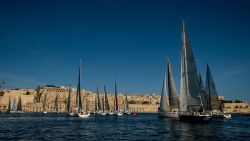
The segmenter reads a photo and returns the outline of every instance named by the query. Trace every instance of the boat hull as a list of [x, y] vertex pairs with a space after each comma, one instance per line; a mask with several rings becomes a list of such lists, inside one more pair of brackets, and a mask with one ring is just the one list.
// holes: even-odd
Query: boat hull
[[159, 112], [160, 116], [161, 117], [165, 117], [178, 118], [179, 117], [177, 112]]
[[179, 114], [179, 117], [180, 121], [186, 122], [199, 123], [206, 123], [210, 121], [211, 117], [212, 116], [204, 115], [191, 115]]
[[86, 118], [90, 117], [90, 116], [89, 112], [88, 114], [78, 114], [78, 117], [81, 118]]
[[213, 113], [212, 118], [217, 119], [230, 119], [231, 118], [231, 114], [214, 114]]

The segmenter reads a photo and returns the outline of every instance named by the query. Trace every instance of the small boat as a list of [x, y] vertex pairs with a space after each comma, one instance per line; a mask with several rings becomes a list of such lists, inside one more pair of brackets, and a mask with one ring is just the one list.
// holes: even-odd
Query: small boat
[[74, 112], [70, 112], [69, 111], [68, 116], [74, 116], [76, 114]]
[[108, 114], [104, 112], [103, 112], [100, 114], [104, 116]]
[[78, 113], [78, 117], [82, 118], [86, 118], [90, 117], [90, 113], [88, 112], [86, 113]]
[[217, 119], [230, 119], [231, 118], [231, 114], [219, 112], [212, 112], [212, 118]]
[[118, 116], [122, 116], [124, 114], [122, 112], [118, 112], [117, 115]]
[[127, 93], [124, 100], [124, 108], [123, 115], [130, 115], [128, 103]]

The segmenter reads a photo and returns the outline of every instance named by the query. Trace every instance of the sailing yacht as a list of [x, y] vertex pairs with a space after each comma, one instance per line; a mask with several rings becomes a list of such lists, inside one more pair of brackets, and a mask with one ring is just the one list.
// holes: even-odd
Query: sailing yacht
[[208, 95], [208, 100], [209, 110], [211, 111], [212, 117], [213, 118], [223, 118], [227, 119], [231, 118], [231, 114], [225, 113], [222, 112], [220, 108], [220, 105], [218, 100], [218, 96], [213, 79], [212, 74], [208, 65], [207, 63], [206, 79], [205, 87], [205, 91]]
[[71, 108], [71, 88], [69, 88], [69, 91], [66, 103], [67, 107], [66, 108], [68, 109], [66, 109], [68, 113], [68, 116], [74, 116], [74, 113], [72, 109]]
[[169, 99], [168, 101], [167, 96], [166, 79], [167, 75], [167, 70], [166, 68], [166, 72], [165, 72], [163, 84], [161, 97], [160, 102], [160, 104], [159, 111], [158, 111], [161, 117], [169, 117], [178, 118], [178, 113], [176, 112], [171, 111], [169, 103]]
[[82, 107], [81, 94], [81, 84], [80, 86], [81, 82], [81, 61], [80, 59], [80, 64], [78, 78], [77, 92], [76, 97], [76, 106], [74, 115], [75, 117], [86, 118], [90, 116], [90, 113], [88, 112], [83, 112], [82, 109], [83, 111]]
[[13, 113], [11, 114], [16, 113], [23, 113], [22, 108], [22, 104], [21, 95], [18, 101], [18, 103], [16, 103], [16, 99], [14, 97], [14, 99], [11, 103], [11, 97], [9, 97], [9, 106], [7, 112], [9, 113]]
[[11, 100], [9, 96], [9, 98], [9, 109], [8, 113], [17, 113], [17, 109], [16, 100], [15, 97], [11, 103]]
[[127, 93], [124, 100], [124, 109], [123, 114], [126, 115], [130, 115], [128, 103]]
[[46, 114], [47, 114], [46, 106], [47, 94], [45, 94], [43, 104], [43, 113]]
[[117, 85], [115, 80], [115, 89], [114, 102], [114, 115], [118, 116], [122, 116], [123, 114], [119, 111], [118, 104], [118, 98]]
[[179, 117], [180, 121], [195, 122], [208, 122], [211, 118], [211, 116], [207, 113], [205, 113], [204, 108], [202, 101], [200, 88], [199, 85], [199, 80], [197, 71], [194, 57], [190, 41], [188, 40], [185, 22], [183, 19], [182, 28], [182, 46], [181, 67], [181, 76], [180, 97], [180, 104], [179, 109], [180, 107]]
[[106, 114], [109, 115], [110, 113], [110, 108], [107, 94], [106, 86], [104, 84], [104, 96], [105, 110]]

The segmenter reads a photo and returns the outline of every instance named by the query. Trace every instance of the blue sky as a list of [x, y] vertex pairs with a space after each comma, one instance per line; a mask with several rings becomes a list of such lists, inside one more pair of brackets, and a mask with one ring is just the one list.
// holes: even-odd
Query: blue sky
[[69, 84], [76, 86], [79, 59], [83, 58], [82, 71], [82, 87], [91, 90], [95, 91], [97, 83], [101, 87], [106, 84], [108, 92], [114, 92], [114, 80], [117, 77], [118, 91], [133, 93], [160, 93], [167, 59], [170, 58], [176, 85], [179, 92], [180, 78], [181, 36], [181, 26], [182, 18], [186, 19], [188, 34], [191, 40], [198, 69], [204, 79], [206, 63], [209, 63], [219, 95], [223, 95], [228, 99], [238, 99], [250, 101], [249, 85], [250, 77], [248, 73], [250, 69], [250, 47], [249, 43], [250, 37], [250, 2], [246, 0], [233, 1], [229, 0], [196, 1], [178, 0], [151, 0], [119, 0], [63, 1], [59, 0], [11, 1], [0, 1], [0, 79], [5, 79], [6, 83], [5, 88], [34, 88], [43, 84], [65, 85]]

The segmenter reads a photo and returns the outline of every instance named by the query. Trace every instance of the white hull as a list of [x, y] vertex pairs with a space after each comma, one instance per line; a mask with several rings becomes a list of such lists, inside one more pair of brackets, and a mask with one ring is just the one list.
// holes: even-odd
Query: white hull
[[118, 113], [117, 116], [122, 116], [124, 114], [122, 113]]
[[47, 111], [42, 112], [45, 114], [47, 114]]
[[74, 116], [76, 114], [72, 112], [67, 114], [70, 116]]
[[231, 114], [224, 114], [224, 118], [228, 119], [231, 118]]
[[23, 113], [23, 111], [10, 111], [8, 112], [12, 114], [17, 113]]
[[88, 114], [79, 114], [77, 115], [81, 118], [86, 118], [90, 117], [90, 116], [89, 112]]
[[105, 113], [101, 113], [101, 115], [106, 116], [104, 115], [108, 115]]
[[178, 118], [179, 117], [177, 112], [159, 112], [159, 113], [161, 117], [165, 117]]

